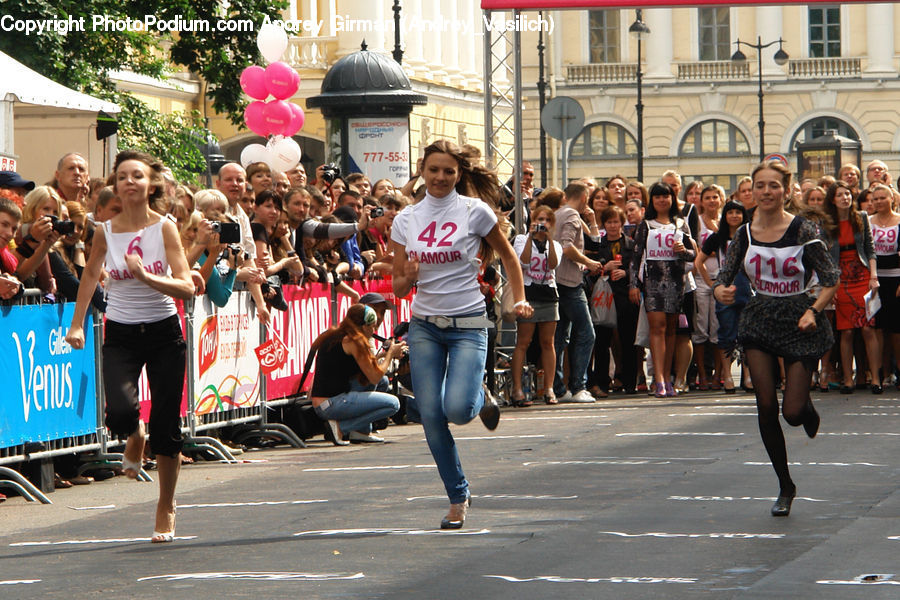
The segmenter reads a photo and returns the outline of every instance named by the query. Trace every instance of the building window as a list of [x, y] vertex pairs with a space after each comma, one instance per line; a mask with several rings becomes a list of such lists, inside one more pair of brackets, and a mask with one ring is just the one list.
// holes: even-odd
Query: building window
[[750, 149], [746, 137], [738, 128], [727, 122], [719, 120], [708, 120], [700, 123], [691, 128], [682, 140], [680, 150], [680, 155], [743, 155], [750, 154]]
[[841, 19], [839, 5], [821, 8], [809, 8], [809, 56], [814, 58], [835, 57], [841, 57]]
[[570, 158], [576, 160], [600, 158], [625, 158], [635, 156], [637, 147], [634, 137], [622, 127], [613, 123], [605, 122], [586, 126], [572, 143], [570, 151]]
[[620, 47], [619, 43], [620, 31], [620, 18], [618, 10], [595, 10], [589, 12], [590, 63], [615, 63], [620, 62]]
[[794, 135], [789, 148], [794, 149], [796, 143], [801, 143], [808, 142], [823, 135], [826, 130], [834, 130], [839, 135], [854, 140], [859, 140], [859, 135], [849, 124], [839, 118], [831, 117], [819, 117], [806, 122]]
[[730, 34], [730, 8], [719, 6], [698, 8], [699, 38], [699, 58], [703, 61], [713, 61], [728, 60], [730, 56], [731, 39]]

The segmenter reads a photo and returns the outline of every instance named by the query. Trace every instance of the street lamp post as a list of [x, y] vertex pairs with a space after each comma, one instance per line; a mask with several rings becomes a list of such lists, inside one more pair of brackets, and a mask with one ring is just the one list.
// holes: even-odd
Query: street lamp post
[[636, 71], [637, 93], [636, 113], [637, 115], [637, 177], [639, 181], [643, 181], [643, 110], [644, 106], [642, 102], [642, 78], [643, 76], [641, 63], [642, 59], [641, 53], [642, 47], [642, 41], [648, 37], [650, 33], [650, 29], [642, 20], [642, 9], [636, 9], [636, 20], [629, 28], [629, 33], [637, 39], [637, 67]]
[[765, 126], [763, 104], [762, 55], [762, 50], [771, 46], [777, 43], [780, 47], [773, 57], [776, 64], [780, 66], [784, 65], [788, 60], [789, 56], [783, 49], [783, 39], [780, 38], [766, 44], [761, 44], [761, 37], [758, 37], [758, 42], [755, 44], [744, 42], [738, 39], [735, 43], [737, 45], [737, 49], [730, 59], [734, 62], [739, 63], [746, 63], [746, 57], [739, 47], [743, 45], [757, 50], [758, 64], [758, 85], [759, 119], [758, 123], [759, 133], [759, 159], [761, 163], [765, 157], [764, 143], [764, 132]]

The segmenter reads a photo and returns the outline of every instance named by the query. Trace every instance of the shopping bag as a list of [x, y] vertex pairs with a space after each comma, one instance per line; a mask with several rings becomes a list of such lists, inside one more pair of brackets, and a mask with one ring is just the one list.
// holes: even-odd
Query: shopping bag
[[644, 303], [642, 298], [639, 310], [635, 341], [635, 345], [640, 347], [649, 348], [649, 324], [645, 309]]
[[616, 328], [617, 320], [616, 309], [612, 290], [607, 277], [599, 277], [594, 285], [590, 303], [590, 309], [592, 322], [596, 325], [612, 328]]

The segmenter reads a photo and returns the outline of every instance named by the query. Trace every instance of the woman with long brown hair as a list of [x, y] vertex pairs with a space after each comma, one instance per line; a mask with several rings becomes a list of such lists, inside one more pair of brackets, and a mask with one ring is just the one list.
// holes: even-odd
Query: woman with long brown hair
[[418, 291], [413, 301], [409, 335], [411, 372], [417, 405], [429, 447], [434, 458], [451, 504], [449, 512], [440, 524], [443, 529], [457, 529], [463, 526], [470, 501], [469, 488], [448, 423], [467, 424], [478, 414], [489, 429], [497, 428], [500, 410], [491, 400], [486, 403], [482, 383], [486, 357], [488, 320], [478, 278], [483, 263], [495, 252], [502, 260], [513, 295], [518, 318], [531, 317], [532, 309], [526, 300], [518, 258], [504, 235], [493, 208], [498, 205], [496, 175], [469, 161], [455, 143], [439, 139], [425, 149], [422, 172], [427, 192], [423, 200], [406, 208], [397, 215], [392, 226], [393, 292], [400, 297], [407, 296], [415, 284]]
[[309, 396], [316, 413], [328, 422], [332, 441], [337, 445], [343, 445], [343, 435], [346, 434], [351, 442], [384, 442], [382, 438], [372, 435], [372, 422], [392, 416], [400, 408], [397, 397], [383, 392], [352, 389], [351, 383], [354, 378], [362, 385], [376, 384], [381, 380], [393, 359], [399, 358], [406, 347], [406, 343], [392, 341], [386, 352], [379, 358], [372, 353], [370, 342], [377, 327], [377, 314], [373, 308], [362, 304], [353, 304], [340, 324], [321, 334], [312, 344], [311, 351], [317, 351], [315, 375]]
[[128, 436], [122, 464], [128, 478], [136, 479], [140, 472], [145, 440], [144, 425], [140, 418], [138, 379], [145, 365], [151, 397], [149, 446], [157, 458], [160, 488], [152, 543], [173, 542], [175, 533], [175, 490], [180, 469], [182, 444], [180, 410], [186, 370], [186, 347], [174, 299], [190, 300], [195, 291], [176, 225], [167, 218], [151, 210], [151, 203], [164, 195], [163, 165], [147, 154], [123, 150], [116, 158], [113, 170], [115, 175], [114, 189], [122, 204], [123, 211], [95, 230], [92, 252], [82, 276], [73, 317], [66, 340], [75, 350], [84, 348], [84, 320], [87, 308], [104, 266], [109, 275], [106, 288], [108, 301], [103, 349], [103, 379], [106, 395], [106, 425], [114, 436]]
[[[823, 209], [837, 226], [837, 235], [832, 236], [831, 257], [841, 270], [840, 284], [835, 297], [835, 316], [836, 328], [840, 333], [841, 358], [843, 377], [842, 394], [852, 394], [854, 385], [852, 369], [853, 355], [853, 329], [860, 329], [866, 349], [872, 392], [876, 394], [883, 393], [880, 377], [881, 357], [874, 328], [874, 318], [867, 318], [865, 296], [869, 291], [877, 293], [878, 283], [876, 254], [868, 216], [865, 211], [857, 210], [853, 191], [849, 184], [843, 181], [838, 181], [827, 190]], [[861, 374], [857, 372], [857, 380], [861, 380]]]

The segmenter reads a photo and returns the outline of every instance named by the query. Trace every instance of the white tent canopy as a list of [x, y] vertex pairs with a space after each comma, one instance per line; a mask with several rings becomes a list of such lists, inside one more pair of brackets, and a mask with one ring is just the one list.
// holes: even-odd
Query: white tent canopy
[[51, 80], [30, 69], [4, 53], [0, 52], [0, 72], [3, 76], [0, 86], [0, 100], [21, 102], [27, 104], [55, 107], [94, 112], [103, 111], [111, 114], [120, 112], [119, 106], [113, 102], [104, 101], [66, 87]]

